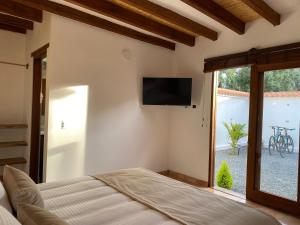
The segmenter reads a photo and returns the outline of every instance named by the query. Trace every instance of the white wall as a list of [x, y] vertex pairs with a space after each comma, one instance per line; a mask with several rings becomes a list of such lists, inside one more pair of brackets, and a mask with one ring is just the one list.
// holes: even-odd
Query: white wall
[[[26, 78], [25, 71], [26, 71], [25, 67], [4, 64], [0, 63], [0, 124], [15, 123], [25, 123], [24, 98], [24, 83]], [[1, 61], [26, 65], [25, 54], [25, 35], [6, 31], [0, 30], [0, 61]], [[0, 141], [9, 141], [24, 140], [26, 129], [0, 129]], [[23, 157], [26, 147], [16, 147], [12, 148], [0, 148], [0, 158], [17, 157]], [[25, 169], [24, 165], [18, 165], [18, 169]], [[0, 173], [2, 174], [3, 167], [0, 167]]]
[[[47, 181], [51, 181], [88, 174], [93, 174], [120, 168], [141, 166], [158, 171], [168, 169], [168, 119], [168, 107], [142, 106], [141, 101], [141, 78], [148, 75], [155, 76], [172, 76], [173, 53], [168, 50], [141, 42], [67, 19], [53, 15], [51, 26], [50, 50], [48, 69], [49, 107], [48, 157], [47, 166]], [[129, 61], [123, 57], [124, 52], [130, 55]], [[65, 126], [62, 130], [62, 120]]]
[[[25, 71], [25, 67], [10, 65], [0, 64], [0, 88], [1, 92], [0, 97], [0, 123], [23, 123], [25, 118], [24, 117], [24, 89]], [[0, 61], [10, 62], [11, 63], [26, 64], [25, 55], [25, 35], [6, 31], [0, 30]]]
[[[170, 169], [204, 180], [208, 180], [209, 152], [209, 137], [210, 133], [209, 125], [210, 121], [211, 83], [211, 74], [203, 74], [203, 63], [205, 58], [249, 50], [254, 47], [261, 48], [296, 42], [300, 41], [300, 29], [294, 29], [299, 25], [300, 11], [299, 6], [287, 16], [283, 15], [282, 25], [274, 27], [269, 23], [262, 19], [256, 21], [248, 25], [246, 34], [241, 36], [227, 29], [221, 32], [218, 40], [214, 42], [203, 38], [198, 38], [196, 46], [192, 48], [181, 45], [177, 45], [175, 56], [176, 76], [186, 76], [194, 78], [194, 87], [198, 89], [194, 91], [194, 102], [198, 105], [197, 109], [189, 109], [179, 108], [172, 110], [170, 133]], [[202, 118], [204, 118], [204, 126], [202, 126]]]
[[[31, 135], [31, 127], [32, 95], [33, 73], [33, 59], [30, 54], [45, 45], [50, 42], [50, 34], [51, 14], [43, 12], [43, 23], [34, 23], [34, 31], [27, 31], [26, 38], [26, 46], [25, 55], [26, 61], [29, 65], [29, 67], [26, 71], [24, 83], [25, 86], [24, 91], [24, 104], [25, 120], [29, 126], [27, 130], [27, 135], [26, 139], [30, 147]], [[30, 149], [28, 148], [26, 152], [25, 157], [27, 160], [27, 170], [29, 169], [30, 159]], [[47, 142], [47, 139], [44, 141]]]

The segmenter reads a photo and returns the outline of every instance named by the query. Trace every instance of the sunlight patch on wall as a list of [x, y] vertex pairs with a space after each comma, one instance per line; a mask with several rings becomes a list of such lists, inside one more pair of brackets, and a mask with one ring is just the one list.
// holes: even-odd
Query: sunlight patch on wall
[[84, 174], [85, 151], [86, 133], [87, 110], [88, 104], [88, 85], [83, 85], [81, 86], [75, 86], [63, 88], [52, 91], [50, 99], [52, 99], [50, 103], [49, 128], [49, 138], [51, 145], [48, 146], [47, 169], [47, 181], [54, 181], [58, 179], [76, 177]]

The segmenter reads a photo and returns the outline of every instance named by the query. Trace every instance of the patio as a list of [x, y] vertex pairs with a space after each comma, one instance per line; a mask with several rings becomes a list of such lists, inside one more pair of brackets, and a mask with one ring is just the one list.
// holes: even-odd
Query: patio
[[[268, 149], [265, 149], [262, 154], [261, 183], [261, 190], [287, 198], [293, 200], [297, 199], [298, 161], [298, 153], [287, 154], [285, 158], [281, 158], [280, 153], [276, 153], [273, 155], [269, 155]], [[233, 186], [232, 191], [245, 195], [246, 191], [246, 176], [247, 156], [247, 152], [244, 148], [239, 155], [231, 155], [229, 150], [222, 150], [216, 151], [215, 164], [215, 175], [220, 167], [222, 161], [226, 161], [228, 163], [233, 179]]]

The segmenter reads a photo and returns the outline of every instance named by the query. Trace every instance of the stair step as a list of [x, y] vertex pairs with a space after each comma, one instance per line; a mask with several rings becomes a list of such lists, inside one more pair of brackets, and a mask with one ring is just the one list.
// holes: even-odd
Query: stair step
[[0, 124], [0, 129], [13, 129], [24, 128], [28, 128], [28, 125], [26, 124]]
[[27, 146], [28, 144], [24, 141], [12, 141], [8, 142], [0, 142], [0, 148], [12, 147], [23, 146]]
[[24, 164], [26, 163], [26, 159], [21, 157], [16, 157], [18, 158], [6, 158], [0, 159], [0, 166], [10, 165], [17, 164]]

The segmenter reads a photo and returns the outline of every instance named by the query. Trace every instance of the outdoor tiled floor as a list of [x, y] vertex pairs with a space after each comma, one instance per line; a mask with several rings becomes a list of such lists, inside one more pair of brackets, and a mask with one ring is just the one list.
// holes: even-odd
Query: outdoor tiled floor
[[[279, 153], [275, 153], [274, 155], [269, 155], [268, 150], [265, 150], [262, 155], [262, 167], [261, 169], [262, 173], [261, 178], [261, 190], [284, 197], [290, 199], [295, 200], [297, 199], [297, 195], [298, 157], [299, 157], [297, 153], [291, 154], [287, 154], [285, 158], [280, 157]], [[223, 160], [227, 161], [231, 171], [233, 178], [233, 187], [232, 191], [239, 192], [237, 193], [245, 194], [246, 190], [246, 173], [247, 153], [245, 149], [241, 151], [240, 155], [230, 155], [229, 149], [224, 151], [217, 151], [216, 153], [215, 172], [216, 174]]]

